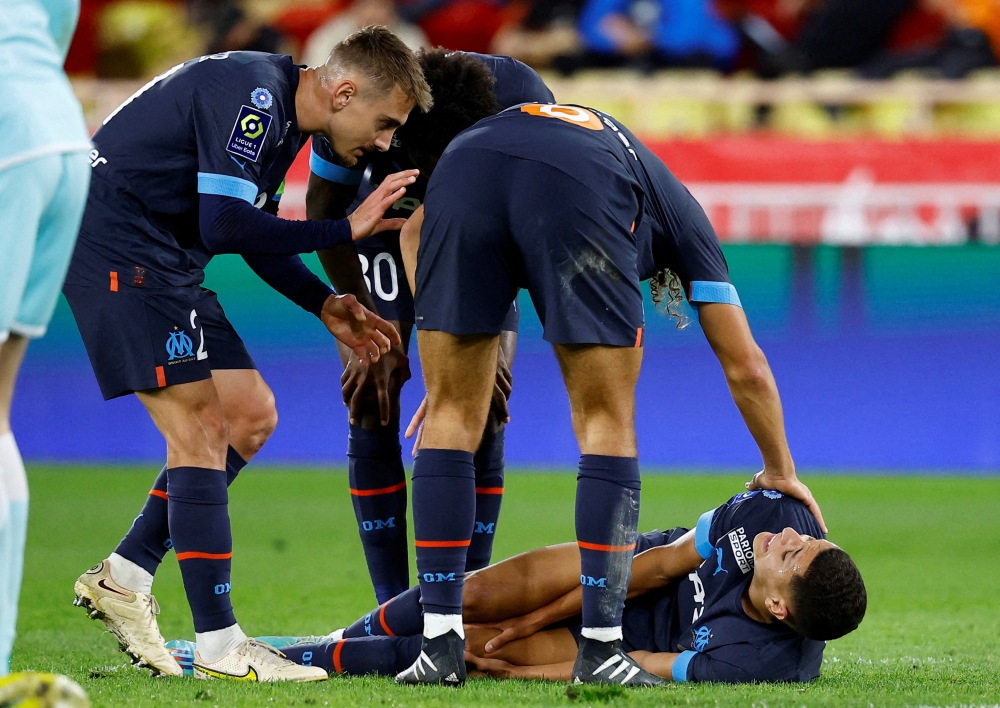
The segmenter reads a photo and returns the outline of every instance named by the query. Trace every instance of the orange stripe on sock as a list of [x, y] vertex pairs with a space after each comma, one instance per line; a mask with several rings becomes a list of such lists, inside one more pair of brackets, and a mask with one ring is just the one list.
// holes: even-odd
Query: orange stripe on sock
[[388, 626], [385, 620], [385, 610], [387, 606], [391, 600], [381, 606], [379, 613], [379, 621], [381, 626], [383, 630], [388, 636], [392, 637], [396, 636], [391, 630]]
[[446, 548], [467, 547], [471, 545], [471, 540], [447, 541], [427, 541], [415, 540], [414, 542], [416, 547], [435, 548]]
[[634, 550], [636, 546], [636, 542], [635, 544], [615, 546], [611, 545], [595, 544], [581, 541], [578, 541], [578, 546], [582, 549], [607, 552], [621, 552]]
[[341, 661], [341, 653], [346, 640], [342, 640], [336, 644], [333, 654], [333, 664], [335, 672], [339, 674], [343, 672]]
[[166, 500], [168, 497], [167, 492], [161, 490], [155, 489], [151, 489], [148, 495], [159, 497]]
[[637, 330], [637, 333], [635, 342], [634, 347], [637, 348], [641, 347], [643, 342], [643, 327], [639, 327]]
[[110, 292], [118, 292], [119, 288], [118, 277], [118, 273], [115, 271], [110, 271]]
[[503, 487], [476, 487], [476, 494], [482, 494], [503, 495]]
[[350, 494], [357, 496], [374, 496], [392, 493], [406, 488], [406, 482], [405, 480], [393, 486], [375, 489], [362, 490], [350, 488]]
[[177, 553], [176, 557], [178, 561], [193, 559], [224, 560], [232, 558], [233, 552], [216, 554], [200, 552], [185, 552], [181, 553]]
[[163, 366], [156, 366], [155, 370], [157, 382], [158, 387], [164, 387], [168, 384], [166, 384], [165, 374]]

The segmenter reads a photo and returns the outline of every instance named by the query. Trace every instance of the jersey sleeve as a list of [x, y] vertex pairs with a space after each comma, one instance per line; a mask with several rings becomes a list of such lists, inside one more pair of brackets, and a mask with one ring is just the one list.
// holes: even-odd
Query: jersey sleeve
[[793, 641], [779, 640], [725, 644], [704, 652], [685, 650], [674, 661], [671, 676], [676, 682], [693, 681], [712, 681], [720, 683], [748, 683], [752, 681], [808, 681], [819, 675], [818, 671], [802, 671], [801, 663], [802, 653], [801, 643], [806, 640], [797, 639]]
[[209, 82], [194, 93], [193, 116], [198, 156], [198, 193], [232, 197], [254, 204], [260, 191], [260, 183], [267, 152], [275, 147], [280, 140], [281, 118], [275, 101], [284, 94], [281, 84], [282, 78], [277, 70], [269, 71], [250, 65], [225, 74], [217, 80]]
[[366, 164], [360, 164], [354, 168], [347, 168], [340, 166], [330, 143], [324, 138], [320, 136], [314, 136], [311, 141], [311, 149], [309, 163], [311, 172], [324, 180], [342, 185], [357, 187], [362, 183]]

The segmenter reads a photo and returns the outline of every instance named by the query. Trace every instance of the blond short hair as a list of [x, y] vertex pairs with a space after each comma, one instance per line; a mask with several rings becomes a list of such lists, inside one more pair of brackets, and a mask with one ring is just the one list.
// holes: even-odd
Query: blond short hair
[[419, 62], [413, 51], [386, 27], [373, 25], [360, 29], [346, 38], [334, 48], [322, 70], [324, 77], [338, 78], [352, 71], [357, 71], [366, 77], [377, 91], [388, 93], [397, 85], [424, 113], [433, 106], [433, 99]]

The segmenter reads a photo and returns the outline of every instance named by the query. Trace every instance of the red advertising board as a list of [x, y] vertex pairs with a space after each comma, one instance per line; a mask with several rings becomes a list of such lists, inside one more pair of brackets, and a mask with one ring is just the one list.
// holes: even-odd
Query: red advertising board
[[[891, 142], [865, 139], [833, 142], [812, 142], [764, 136], [742, 136], [693, 141], [652, 142], [648, 143], [702, 204], [724, 242], [746, 241], [837, 244], [892, 243], [946, 244], [967, 242], [972, 236], [986, 243], [1000, 243], [1000, 143], [943, 140]], [[304, 218], [304, 195], [308, 174], [307, 147], [289, 173], [281, 214], [289, 218]]]

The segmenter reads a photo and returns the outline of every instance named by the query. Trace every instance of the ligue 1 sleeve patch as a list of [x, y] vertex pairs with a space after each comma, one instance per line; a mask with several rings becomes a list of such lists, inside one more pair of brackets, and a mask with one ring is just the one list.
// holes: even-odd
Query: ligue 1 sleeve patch
[[268, 113], [243, 104], [240, 110], [228, 143], [226, 150], [236, 156], [256, 162], [261, 152], [272, 118]]

